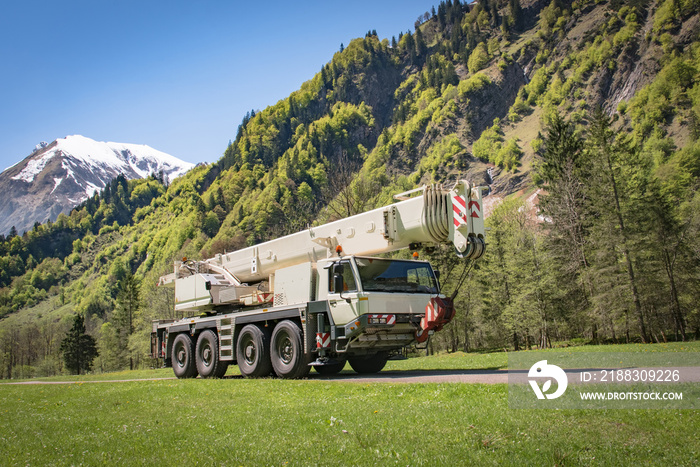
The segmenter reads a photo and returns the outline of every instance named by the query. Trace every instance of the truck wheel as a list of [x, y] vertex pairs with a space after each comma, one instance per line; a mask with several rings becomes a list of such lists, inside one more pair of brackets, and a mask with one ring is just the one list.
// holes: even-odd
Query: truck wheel
[[358, 357], [352, 357], [348, 359], [349, 362], [354, 371], [360, 374], [367, 374], [376, 373], [382, 370], [386, 364], [388, 359], [387, 353], [380, 352], [374, 355]]
[[343, 370], [343, 369], [347, 361], [343, 360], [339, 362], [332, 364], [320, 366], [314, 366], [316, 372], [322, 375], [333, 375], [338, 373]]
[[195, 358], [197, 371], [202, 378], [219, 378], [223, 376], [227, 370], [228, 364], [219, 359], [218, 339], [215, 333], [209, 329], [201, 333], [197, 341], [195, 354]]
[[171, 355], [172, 367], [175, 375], [179, 378], [192, 378], [197, 376], [197, 369], [195, 363], [195, 351], [193, 343], [189, 336], [186, 334], [178, 334], [173, 343]]
[[273, 331], [271, 342], [271, 357], [272, 365], [276, 374], [281, 378], [290, 379], [302, 378], [310, 372], [309, 357], [305, 356], [302, 341], [302, 335], [301, 330], [297, 324], [289, 320], [285, 320], [278, 324]]
[[269, 351], [269, 343], [270, 341], [269, 332], [253, 324], [249, 324], [242, 329], [238, 338], [236, 348], [237, 362], [242, 375], [246, 377], [261, 377], [268, 376], [272, 370]]

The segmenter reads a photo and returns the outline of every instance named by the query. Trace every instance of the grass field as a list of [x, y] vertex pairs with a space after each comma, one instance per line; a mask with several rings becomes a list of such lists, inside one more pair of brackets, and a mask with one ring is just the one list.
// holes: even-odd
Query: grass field
[[[100, 464], [151, 465], [157, 463], [198, 463], [204, 465], [455, 465], [480, 464], [595, 465], [697, 465], [700, 461], [700, 414], [692, 410], [516, 410], [508, 408], [507, 385], [447, 384], [340, 383], [320, 380], [288, 381], [275, 379], [167, 380], [89, 384], [89, 380], [171, 377], [170, 369], [86, 376], [72, 385], [0, 385], [0, 465], [95, 465]], [[390, 362], [389, 369], [471, 369], [506, 368], [506, 353], [464, 354], [458, 353]], [[698, 343], [643, 347], [651, 351], [699, 351]], [[575, 351], [599, 350], [608, 346], [571, 349]], [[624, 346], [613, 346], [605, 351], [624, 351]]]

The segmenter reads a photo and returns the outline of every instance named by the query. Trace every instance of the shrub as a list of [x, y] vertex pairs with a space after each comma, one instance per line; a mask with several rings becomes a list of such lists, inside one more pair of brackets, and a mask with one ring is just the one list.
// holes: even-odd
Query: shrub
[[462, 81], [461, 80], [458, 86], [458, 89], [461, 96], [474, 92], [490, 84], [491, 84], [491, 80], [483, 73], [479, 73], [467, 79]]
[[469, 57], [468, 62], [468, 69], [473, 75], [485, 67], [489, 60], [488, 51], [486, 45], [481, 41], [472, 52]]

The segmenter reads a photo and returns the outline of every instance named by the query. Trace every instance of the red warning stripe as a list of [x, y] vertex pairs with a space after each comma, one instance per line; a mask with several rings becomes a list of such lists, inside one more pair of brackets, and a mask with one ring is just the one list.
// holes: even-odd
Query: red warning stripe
[[479, 218], [481, 209], [479, 203], [473, 200], [469, 202], [469, 208], [471, 212], [470, 217], [475, 218]]
[[316, 338], [317, 348], [326, 348], [330, 347], [331, 336], [330, 333], [316, 333]]
[[391, 325], [395, 324], [396, 320], [396, 316], [392, 314], [371, 314], [367, 317], [372, 320], [376, 320], [385, 319], [387, 323], [381, 323], [383, 324], [387, 324]]
[[467, 208], [465, 199], [461, 196], [453, 196], [453, 205], [454, 223], [455, 227], [459, 227], [467, 223]]

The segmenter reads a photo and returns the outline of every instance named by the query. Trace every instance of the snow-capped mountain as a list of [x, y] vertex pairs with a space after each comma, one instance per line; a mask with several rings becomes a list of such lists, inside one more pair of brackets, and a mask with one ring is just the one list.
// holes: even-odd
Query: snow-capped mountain
[[171, 180], [187, 172], [194, 165], [145, 145], [128, 144], [109, 142], [98, 142], [84, 136], [74, 135], [59, 139], [49, 144], [43, 142], [37, 145], [33, 153], [22, 161], [0, 173], [0, 219], [0, 234], [7, 234], [13, 225], [21, 233], [32, 228], [35, 222], [55, 221], [60, 213], [66, 213], [104, 187], [111, 180], [121, 173], [128, 179], [141, 178], [161, 171]]

